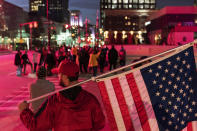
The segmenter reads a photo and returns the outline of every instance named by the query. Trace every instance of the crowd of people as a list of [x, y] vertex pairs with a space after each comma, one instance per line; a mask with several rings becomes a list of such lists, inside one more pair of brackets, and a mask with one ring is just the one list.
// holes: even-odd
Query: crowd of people
[[92, 73], [94, 77], [95, 76], [96, 76], [99, 69], [101, 74], [102, 73], [108, 68], [110, 70], [114, 69], [118, 66], [116, 65], [124, 66], [126, 62], [126, 52], [122, 45], [121, 49], [118, 52], [113, 45], [110, 50], [108, 47], [94, 47], [94, 48], [87, 46], [82, 47], [78, 48], [74, 46], [72, 47], [62, 46], [57, 49], [53, 48], [49, 48], [44, 47], [41, 49], [35, 48], [32, 53], [33, 57], [32, 62], [28, 56], [27, 50], [23, 55], [19, 49], [17, 53], [15, 56], [15, 64], [18, 68], [17, 69], [17, 75], [20, 76], [24, 73], [25, 75], [26, 73], [26, 65], [30, 65], [32, 74], [33, 73], [35, 73], [38, 67], [43, 66], [47, 68], [47, 75], [50, 76], [53, 74], [52, 69], [58, 67], [62, 60], [71, 60], [75, 63], [79, 65], [80, 69], [80, 73]]

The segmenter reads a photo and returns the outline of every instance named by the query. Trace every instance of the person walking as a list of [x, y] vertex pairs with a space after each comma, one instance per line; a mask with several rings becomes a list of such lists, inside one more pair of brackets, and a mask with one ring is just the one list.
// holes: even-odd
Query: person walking
[[35, 74], [37, 70], [37, 66], [39, 63], [40, 57], [40, 53], [39, 53], [37, 48], [35, 48], [35, 50], [33, 52], [33, 60], [34, 68], [34, 72]]
[[[32, 83], [30, 86], [30, 99], [32, 99], [43, 95], [51, 92], [55, 91], [55, 87], [53, 83], [47, 80], [46, 81], [47, 72], [45, 67], [43, 66], [42, 66], [38, 69], [37, 74], [37, 78], [36, 82]], [[34, 102], [32, 102], [32, 106], [31, 104], [32, 110], [33, 112], [37, 112], [39, 108], [42, 104], [47, 98], [43, 98]]]
[[119, 63], [121, 67], [124, 66], [125, 66], [126, 62], [126, 52], [123, 46], [121, 46], [121, 48], [119, 52]]
[[17, 71], [16, 75], [19, 76], [21, 76], [22, 72], [22, 65], [21, 58], [22, 52], [21, 54], [20, 50], [18, 50], [15, 56], [14, 64], [17, 66]]
[[[74, 87], [60, 92], [48, 98], [40, 108], [37, 113], [34, 113], [29, 109], [29, 105], [25, 102], [20, 103], [18, 107], [20, 114], [20, 118], [23, 124], [29, 129], [33, 131], [46, 131], [50, 129], [57, 131], [97, 131], [101, 129], [105, 126], [105, 117], [102, 110], [101, 106], [95, 96], [88, 92], [83, 90], [81, 86], [76, 86]], [[76, 84], [78, 79], [79, 73], [79, 67], [74, 62], [70, 61], [62, 61], [59, 67], [59, 75], [60, 85], [64, 88], [71, 85]]]
[[106, 51], [103, 49], [101, 49], [101, 52], [98, 59], [100, 70], [101, 73], [105, 72], [104, 71], [104, 69], [106, 61]]
[[111, 46], [113, 47], [109, 50], [108, 55], [108, 59], [110, 66], [109, 71], [110, 69], [111, 71], [112, 67], [114, 68], [112, 69], [116, 69], [117, 61], [118, 57], [118, 53], [116, 49], [115, 50], [114, 45]]
[[99, 51], [98, 54], [96, 49], [95, 48], [92, 54], [90, 54], [89, 65], [89, 67], [92, 67], [93, 71], [93, 76], [96, 76], [97, 74], [98, 60], [100, 53]]
[[23, 55], [22, 56], [23, 63], [22, 61], [24, 69], [24, 74], [26, 74], [26, 66], [28, 63], [31, 67], [31, 72], [33, 72], [33, 68], [32, 64], [29, 59], [27, 52], [27, 49]]

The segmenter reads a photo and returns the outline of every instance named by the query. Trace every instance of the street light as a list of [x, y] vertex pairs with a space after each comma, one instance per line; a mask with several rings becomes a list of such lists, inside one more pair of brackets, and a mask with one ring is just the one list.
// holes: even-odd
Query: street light
[[37, 28], [38, 26], [38, 25], [37, 21], [33, 21], [31, 22], [20, 24], [20, 38], [22, 41], [22, 27], [26, 25], [29, 25], [30, 31], [30, 51], [32, 47], [32, 28]]

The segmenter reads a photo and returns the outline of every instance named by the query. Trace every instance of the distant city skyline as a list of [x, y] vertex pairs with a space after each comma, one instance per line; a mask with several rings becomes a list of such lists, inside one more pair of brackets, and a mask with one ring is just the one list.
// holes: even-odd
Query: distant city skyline
[[[80, 10], [82, 14], [83, 19], [87, 18], [85, 17], [87, 16], [91, 23], [94, 24], [96, 23], [96, 11], [100, 9], [99, 4], [100, 4], [100, 0], [69, 0], [69, 10]], [[189, 6], [193, 5], [194, 1], [195, 0], [157, 0], [157, 8], [162, 8], [166, 6]], [[28, 5], [29, 0], [4, 0], [7, 1], [21, 7], [25, 10], [28, 11], [29, 9], [29, 3]]]

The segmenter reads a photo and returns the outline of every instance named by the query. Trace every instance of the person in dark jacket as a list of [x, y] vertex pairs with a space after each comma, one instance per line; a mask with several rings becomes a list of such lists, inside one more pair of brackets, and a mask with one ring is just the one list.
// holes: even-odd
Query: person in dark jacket
[[101, 52], [98, 59], [100, 70], [101, 73], [105, 72], [104, 71], [104, 69], [106, 61], [106, 51], [103, 49], [101, 49]]
[[[32, 131], [47, 131], [51, 129], [55, 131], [97, 131], [101, 129], [105, 126], [105, 118], [101, 107], [96, 97], [81, 88], [81, 86], [75, 86], [75, 87], [62, 91], [52, 96], [45, 101], [37, 113], [33, 113], [29, 108], [27, 103], [23, 102], [19, 104], [20, 118], [22, 122], [26, 127]], [[59, 75], [60, 85], [64, 88], [77, 83], [79, 72], [79, 68], [74, 62], [65, 60], [60, 63], [59, 69]]]
[[126, 62], [126, 52], [123, 46], [121, 46], [121, 48], [119, 52], [119, 62], [121, 67], [124, 66], [125, 66]]
[[111, 70], [112, 68], [112, 66], [114, 70], [115, 68], [116, 70], [117, 61], [118, 57], [118, 53], [116, 49], [115, 50], [114, 45], [112, 45], [112, 47], [109, 51], [108, 56], [108, 60], [110, 65], [110, 69], [108, 70]]
[[29, 59], [27, 52], [27, 49], [24, 54], [22, 56], [23, 63], [24, 71], [24, 75], [26, 72], [26, 66], [28, 63], [31, 67], [31, 72], [33, 72], [33, 66]]
[[47, 75], [50, 76], [52, 75], [52, 71], [51, 73], [52, 68], [56, 65], [56, 63], [54, 55], [51, 51], [52, 50], [48, 50], [48, 53], [46, 57], [47, 71]]
[[18, 50], [15, 56], [14, 64], [17, 66], [17, 76], [21, 76], [22, 70], [21, 56], [23, 54], [19, 51], [21, 50]]

